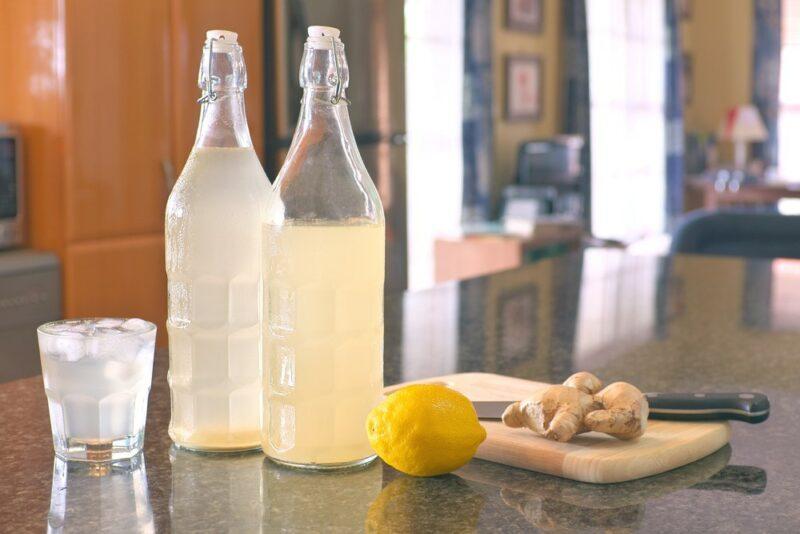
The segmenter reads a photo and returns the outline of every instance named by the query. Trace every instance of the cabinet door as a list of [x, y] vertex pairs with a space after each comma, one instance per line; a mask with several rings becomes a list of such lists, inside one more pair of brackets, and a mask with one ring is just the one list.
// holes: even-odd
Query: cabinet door
[[178, 173], [182, 169], [194, 141], [198, 122], [200, 108], [196, 101], [201, 93], [197, 82], [201, 51], [207, 30], [220, 29], [230, 30], [238, 33], [238, 41], [243, 48], [248, 78], [248, 86], [245, 92], [245, 100], [247, 120], [254, 147], [259, 157], [263, 157], [264, 139], [264, 33], [263, 0], [172, 0], [172, 101], [174, 161]]
[[65, 154], [67, 163], [66, 216], [68, 241], [162, 232], [165, 202], [168, 193], [163, 169], [170, 159], [170, 98], [169, 2], [152, 0], [133, 2], [126, 0], [66, 0], [65, 5], [66, 74], [68, 105]]
[[147, 236], [104, 240], [68, 245], [65, 256], [64, 280], [65, 314], [67, 318], [94, 316], [127, 317], [137, 317], [154, 322], [158, 327], [158, 346], [166, 345], [166, 332], [165, 328], [167, 299], [167, 289], [164, 256], [164, 239], [162, 234]]

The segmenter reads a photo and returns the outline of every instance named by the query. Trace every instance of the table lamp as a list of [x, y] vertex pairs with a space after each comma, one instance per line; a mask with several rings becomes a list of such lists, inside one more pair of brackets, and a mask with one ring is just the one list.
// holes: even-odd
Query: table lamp
[[734, 106], [728, 110], [719, 127], [719, 139], [731, 141], [734, 145], [734, 161], [736, 169], [743, 170], [746, 164], [748, 142], [757, 142], [766, 140], [768, 135], [765, 125], [756, 107], [751, 104]]

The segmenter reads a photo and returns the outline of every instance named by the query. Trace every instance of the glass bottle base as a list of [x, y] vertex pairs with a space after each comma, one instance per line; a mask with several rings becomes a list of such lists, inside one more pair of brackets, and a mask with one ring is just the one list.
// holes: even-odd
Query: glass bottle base
[[210, 453], [236, 453], [261, 450], [260, 434], [256, 431], [240, 432], [235, 433], [202, 431], [198, 432], [188, 432], [177, 430], [171, 426], [168, 433], [174, 445], [178, 448], [195, 452]]
[[282, 466], [294, 469], [309, 471], [333, 471], [351, 469], [356, 469], [361, 467], [365, 467], [376, 459], [377, 455], [374, 454], [365, 458], [346, 462], [325, 464], [309, 463], [302, 463], [292, 462], [280, 459], [267, 455], [266, 457], [271, 461]]
[[113, 462], [130, 459], [137, 455], [143, 449], [144, 433], [142, 432], [137, 435], [124, 437], [112, 440], [83, 440], [76, 438], [66, 438], [63, 443], [56, 443], [55, 454], [61, 459], [67, 461], [76, 461], [100, 463], [105, 462]]
[[234, 454], [246, 452], [260, 451], [261, 448], [260, 444], [258, 445], [228, 448], [212, 447], [204, 447], [191, 444], [185, 444], [173, 442], [173, 446], [179, 449], [197, 453], [210, 454]]

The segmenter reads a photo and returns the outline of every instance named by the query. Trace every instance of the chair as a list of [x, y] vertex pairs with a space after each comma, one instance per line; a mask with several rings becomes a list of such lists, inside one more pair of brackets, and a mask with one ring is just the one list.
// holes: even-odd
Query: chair
[[773, 212], [759, 212], [735, 210], [713, 211], [698, 210], [687, 215], [674, 232], [671, 248], [671, 253], [687, 253], [758, 258], [800, 258], [800, 216], [781, 215]]

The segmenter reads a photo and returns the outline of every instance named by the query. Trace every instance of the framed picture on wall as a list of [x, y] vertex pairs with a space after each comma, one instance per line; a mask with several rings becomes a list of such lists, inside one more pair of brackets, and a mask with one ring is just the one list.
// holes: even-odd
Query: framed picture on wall
[[506, 28], [534, 33], [541, 33], [543, 25], [543, 0], [506, 0]]
[[506, 79], [505, 118], [509, 120], [540, 120], [543, 104], [543, 76], [542, 61], [538, 56], [528, 55], [507, 56], [505, 61]]

